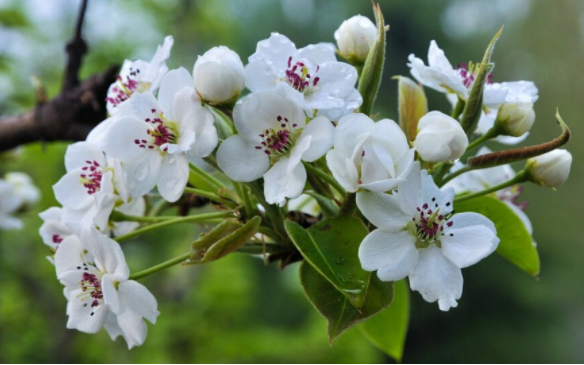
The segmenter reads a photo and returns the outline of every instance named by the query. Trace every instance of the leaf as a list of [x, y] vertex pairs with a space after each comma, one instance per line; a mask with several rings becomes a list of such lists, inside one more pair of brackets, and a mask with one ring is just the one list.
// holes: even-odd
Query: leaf
[[417, 134], [417, 128], [419, 120], [428, 112], [427, 98], [422, 87], [407, 77], [401, 76], [396, 76], [393, 78], [399, 80], [398, 86], [399, 102], [399, 125], [406, 135], [409, 141], [414, 141]]
[[300, 280], [304, 291], [308, 299], [320, 314], [327, 320], [329, 340], [332, 345], [334, 339], [353, 326], [375, 315], [391, 304], [393, 297], [393, 282], [381, 282], [376, 275], [369, 273], [370, 279], [365, 302], [360, 311], [350, 304], [348, 298], [341, 293], [326, 279], [308, 263], [305, 260], [300, 267]]
[[475, 131], [482, 113], [483, 101], [483, 91], [485, 82], [486, 82], [488, 73], [492, 70], [491, 57], [496, 43], [503, 31], [503, 27], [501, 27], [489, 44], [487, 48], [482, 61], [479, 65], [476, 77], [472, 87], [462, 115], [461, 125], [469, 137], [473, 135]]
[[291, 221], [286, 221], [286, 231], [304, 258], [339, 291], [344, 294], [354, 307], [358, 309], [363, 306], [369, 280], [370, 273], [363, 270], [358, 257], [358, 248], [364, 238], [368, 234], [368, 230], [361, 220], [347, 215], [340, 216], [322, 221], [306, 230], [296, 223]]
[[380, 313], [372, 318], [367, 320], [359, 325], [359, 328], [365, 337], [374, 345], [398, 362], [401, 362], [409, 323], [410, 301], [407, 281], [404, 279], [394, 283], [394, 298], [389, 308], [385, 309]]
[[334, 202], [334, 201], [317, 193], [313, 191], [305, 191], [305, 193], [316, 200], [324, 217], [327, 218], [336, 216], [339, 212], [339, 208]]
[[520, 219], [507, 205], [496, 198], [491, 196], [484, 196], [457, 203], [456, 210], [458, 213], [465, 212], [474, 212], [482, 214], [491, 220], [495, 224], [500, 242], [496, 252], [527, 273], [533, 276], [537, 276], [540, 270], [540, 264], [539, 257], [531, 236]]
[[242, 225], [238, 220], [230, 219], [226, 219], [209, 232], [203, 235], [197, 240], [192, 243], [191, 256], [185, 264], [200, 264], [214, 261], [236, 250], [254, 236], [259, 228], [261, 221], [261, 217], [257, 216]]
[[384, 23], [384, 19], [379, 4], [373, 4], [373, 10], [375, 15], [377, 26], [377, 37], [368, 54], [360, 76], [358, 90], [363, 98], [363, 102], [360, 109], [361, 112], [370, 115], [381, 83], [385, 58], [385, 50], [386, 42], [385, 33], [387, 29]]

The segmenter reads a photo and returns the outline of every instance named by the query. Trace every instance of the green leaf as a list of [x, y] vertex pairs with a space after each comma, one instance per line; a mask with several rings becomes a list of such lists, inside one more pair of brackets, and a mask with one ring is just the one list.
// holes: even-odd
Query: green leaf
[[414, 141], [417, 134], [417, 128], [419, 120], [428, 112], [427, 98], [422, 87], [407, 77], [401, 76], [396, 76], [393, 78], [399, 80], [398, 86], [399, 104], [399, 125], [406, 135], [409, 141]]
[[305, 195], [306, 194], [310, 196], [316, 200], [324, 217], [328, 218], [336, 216], [339, 212], [339, 208], [334, 202], [334, 201], [319, 194], [313, 191], [305, 191]]
[[360, 324], [359, 328], [365, 337], [374, 345], [398, 362], [401, 362], [406, 338], [409, 321], [410, 303], [408, 282], [404, 279], [394, 283], [395, 292], [393, 301], [390, 306], [374, 317]]
[[261, 217], [257, 216], [242, 225], [238, 220], [230, 219], [225, 220], [208, 233], [204, 234], [197, 240], [192, 243], [191, 256], [186, 264], [200, 264], [214, 261], [236, 250], [254, 236], [259, 228], [261, 221]]
[[507, 205], [496, 198], [491, 196], [484, 196], [457, 203], [455, 208], [458, 213], [465, 212], [477, 212], [487, 217], [495, 224], [500, 242], [496, 252], [505, 258], [525, 272], [533, 276], [537, 276], [540, 270], [540, 264], [539, 257], [531, 236], [520, 219]]
[[375, 315], [391, 304], [393, 297], [393, 282], [381, 282], [375, 274], [367, 273], [370, 277], [365, 303], [360, 310], [351, 305], [347, 297], [342, 294], [326, 279], [308, 263], [305, 260], [300, 267], [300, 279], [304, 292], [309, 300], [320, 314], [327, 320], [329, 339], [332, 345], [333, 340], [345, 331], [355, 325]]
[[484, 55], [482, 62], [478, 65], [478, 69], [475, 80], [472, 87], [462, 115], [461, 125], [469, 137], [473, 135], [475, 131], [482, 112], [483, 104], [483, 92], [488, 73], [492, 70], [493, 66], [491, 62], [491, 57], [496, 43], [503, 31], [503, 27], [501, 27], [489, 44]]
[[369, 282], [370, 273], [363, 270], [358, 257], [358, 248], [362, 241], [368, 233], [367, 227], [357, 218], [345, 214], [340, 216], [322, 221], [306, 230], [296, 223], [291, 221], [286, 221], [286, 229], [290, 237], [305, 259], [341, 293], [345, 295], [354, 307], [358, 309], [364, 305], [365, 296]]
[[386, 39], [385, 34], [387, 30], [379, 4], [373, 4], [373, 10], [375, 15], [377, 26], [377, 37], [369, 52], [359, 79], [358, 90], [363, 98], [363, 102], [360, 109], [361, 112], [370, 115], [381, 83], [385, 58], [385, 53]]

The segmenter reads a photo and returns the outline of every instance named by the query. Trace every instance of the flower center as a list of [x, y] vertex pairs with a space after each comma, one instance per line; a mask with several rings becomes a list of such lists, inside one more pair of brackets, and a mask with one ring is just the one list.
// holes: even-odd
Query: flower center
[[52, 242], [56, 244], [60, 244], [64, 239], [58, 234], [54, 234], [52, 237]]
[[254, 148], [261, 150], [263, 149], [265, 154], [270, 155], [280, 155], [286, 153], [290, 148], [292, 146], [295, 135], [295, 129], [299, 126], [295, 123], [290, 123], [287, 117], [277, 116], [278, 127], [264, 130], [259, 136], [262, 140], [262, 142]]
[[130, 71], [125, 80], [123, 78], [121, 75], [118, 75], [116, 83], [111, 92], [105, 100], [115, 107], [124, 101], [130, 98], [133, 93], [139, 90], [140, 86], [140, 82], [136, 80], [137, 77], [140, 73], [140, 69], [136, 69], [130, 68]]
[[[441, 214], [440, 208], [436, 202], [436, 198], [432, 198], [432, 203], [425, 203], [420, 207], [416, 207], [417, 213], [413, 218], [409, 226], [411, 234], [417, 238], [416, 246], [419, 248], [427, 248], [431, 243], [435, 243], [439, 247], [441, 246], [439, 240], [440, 236], [444, 235], [444, 227], [452, 228], [453, 222], [449, 220], [453, 216], [454, 211], [447, 214]], [[446, 207], [450, 206], [452, 202], [447, 202]]]
[[83, 173], [80, 176], [80, 182], [87, 190], [87, 194], [92, 195], [99, 191], [101, 187], [101, 182], [103, 174], [103, 171], [100, 165], [97, 161], [89, 161], [85, 161], [86, 166], [82, 168]]
[[[83, 301], [87, 300], [91, 302], [91, 307], [94, 308], [100, 305], [103, 301], [103, 293], [100, 280], [96, 275], [91, 273], [87, 272], [88, 268], [87, 264], [83, 262], [82, 266], [78, 266], [77, 269], [86, 271], [82, 273], [82, 278], [80, 282], [82, 293], [78, 297]], [[90, 316], [93, 316], [95, 312], [91, 312]], [[89, 303], [84, 303], [85, 308]]]
[[146, 118], [145, 122], [151, 125], [154, 128], [148, 129], [147, 133], [150, 137], [150, 141], [143, 139], [135, 139], [133, 142], [141, 148], [150, 149], [160, 148], [158, 149], [164, 153], [168, 151], [168, 144], [174, 144], [178, 140], [179, 134], [178, 129], [175, 123], [167, 120], [164, 116], [162, 112], [157, 113], [156, 109], [152, 109], [153, 118]]
[[[459, 74], [463, 80], [464, 86], [469, 89], [473, 84], [476, 78], [478, 71], [479, 67], [471, 62], [470, 61], [468, 65], [463, 62], [455, 67]], [[491, 84], [493, 83], [492, 79], [493, 77], [492, 73], [488, 73], [486, 83]]]
[[[293, 64], [292, 63], [292, 56], [290, 56], [288, 60], [288, 68], [285, 73], [287, 83], [295, 89], [300, 92], [304, 92], [305, 90], [309, 89], [318, 85], [320, 79], [318, 76], [314, 77], [310, 74], [308, 68], [304, 63], [299, 61]], [[319, 66], [317, 65], [315, 72], [316, 74], [319, 70]]]

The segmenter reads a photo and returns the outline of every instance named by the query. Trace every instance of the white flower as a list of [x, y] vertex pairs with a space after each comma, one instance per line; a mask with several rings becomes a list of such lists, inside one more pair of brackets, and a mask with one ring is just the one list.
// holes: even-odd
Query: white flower
[[418, 126], [418, 133], [414, 142], [414, 146], [424, 161], [435, 163], [453, 161], [459, 159], [465, 152], [468, 145], [468, 139], [459, 122], [453, 118], [447, 115], [437, 111], [432, 111], [423, 116], [420, 120]]
[[521, 104], [517, 103], [511, 103], [509, 104], [503, 104], [499, 110], [497, 119], [499, 119], [502, 123], [502, 128], [510, 135], [514, 137], [519, 137], [529, 132], [535, 121], [535, 113], [532, 103], [525, 103]]
[[128, 186], [132, 196], [142, 196], [150, 192], [156, 185], [163, 198], [170, 202], [178, 200], [186, 187], [189, 171], [188, 158], [207, 157], [219, 143], [212, 113], [203, 107], [194, 90], [194, 82], [190, 74], [183, 68], [169, 71], [163, 78], [157, 99], [150, 93], [135, 94], [130, 100], [127, 107], [122, 108], [103, 133], [101, 140], [107, 154], [119, 159], [127, 170]]
[[36, 203], [40, 198], [40, 192], [38, 188], [34, 185], [32, 180], [29, 175], [21, 172], [10, 172], [5, 175], [5, 181], [9, 183], [13, 187], [12, 194], [16, 196], [21, 202], [21, 206], [30, 206]]
[[375, 122], [363, 114], [349, 114], [341, 119], [335, 129], [334, 142], [334, 148], [328, 152], [326, 157], [328, 166], [336, 180], [349, 192], [354, 192], [361, 188], [377, 192], [384, 192], [394, 189], [398, 183], [406, 178], [414, 162], [414, 150], [409, 147], [405, 134], [394, 121], [387, 119]]
[[244, 66], [239, 56], [235, 52], [224, 46], [214, 47], [198, 58], [194, 66], [193, 75], [197, 91], [203, 100], [212, 103], [216, 104], [232, 100], [238, 96], [245, 87], [245, 83]]
[[[146, 203], [144, 197], [134, 198], [130, 202], [120, 205], [116, 210], [131, 216], [144, 216], [146, 211]], [[125, 221], [121, 222], [113, 222], [111, 227], [114, 236], [120, 236], [131, 232], [138, 228], [140, 224], [137, 222], [130, 222]]]
[[87, 333], [97, 333], [103, 326], [113, 340], [122, 335], [130, 348], [141, 345], [146, 340], [147, 332], [146, 319], [154, 324], [159, 314], [156, 299], [144, 286], [129, 279], [129, 270], [120, 246], [114, 241], [92, 228], [83, 231], [81, 237], [70, 236], [63, 240], [55, 256], [55, 264], [58, 278], [65, 287], [65, 295], [68, 301], [67, 310], [68, 319], [67, 328]]
[[255, 53], [249, 57], [249, 63], [245, 69], [246, 81], [246, 86], [253, 92], [276, 89], [280, 88], [301, 107], [312, 115], [313, 111], [332, 120], [337, 120], [360, 106], [362, 102], [362, 97], [354, 87], [357, 80], [357, 70], [349, 64], [337, 62], [335, 57], [334, 46], [327, 44], [310, 45], [297, 51], [295, 45], [286, 37], [277, 33], [273, 33], [270, 38], [259, 42]]
[[163, 45], [158, 47], [153, 57], [150, 62], [139, 60], [131, 61], [126, 59], [123, 64], [119, 75], [117, 81], [109, 87], [106, 100], [108, 113], [113, 116], [121, 104], [130, 98], [134, 93], [155, 92], [160, 84], [162, 78], [167, 71], [166, 61], [170, 56], [170, 52], [173, 45], [173, 36], [165, 37]]
[[305, 114], [299, 106], [284, 96], [275, 92], [257, 92], [237, 103], [234, 112], [234, 122], [239, 134], [229, 138], [218, 148], [217, 157], [219, 167], [233, 180], [243, 182], [253, 181], [263, 176], [265, 198], [268, 203], [283, 206], [287, 198], [296, 198], [303, 192], [307, 177], [305, 168], [301, 161], [312, 162], [324, 155], [332, 146], [334, 127], [326, 117], [317, 117], [306, 124]]
[[424, 169], [421, 173], [417, 162], [406, 181], [399, 184], [398, 191], [392, 195], [361, 192], [357, 194], [357, 205], [368, 220], [378, 228], [366, 236], [359, 249], [359, 256], [363, 269], [369, 271], [376, 271], [379, 278], [384, 281], [396, 281], [409, 276], [411, 289], [420, 292], [424, 299], [429, 302], [438, 301], [439, 308], [444, 311], [457, 306], [457, 301], [462, 295], [463, 281], [461, 269], [473, 265], [493, 252], [499, 244], [494, 224], [488, 218], [476, 213], [466, 213], [454, 214], [453, 206], [454, 190], [449, 188], [440, 190]]
[[63, 208], [57, 207], [52, 207], [38, 214], [43, 221], [43, 223], [40, 228], [39, 232], [44, 244], [50, 247], [54, 253], [56, 252], [61, 242], [68, 237], [74, 235], [74, 232], [64, 223], [63, 216]]
[[[463, 174], [448, 182], [444, 187], [449, 187], [453, 188], [456, 194], [477, 192], [505, 183], [514, 177], [516, 173], [510, 165], [507, 164], [485, 169], [472, 170]], [[520, 218], [529, 234], [533, 235], [533, 230], [531, 222], [529, 218], [524, 211], [527, 206], [527, 202], [518, 202], [523, 189], [522, 185], [515, 185], [498, 191], [492, 194], [504, 203]], [[492, 152], [487, 147], [483, 147], [478, 151], [477, 156], [483, 155]], [[456, 171], [465, 166], [459, 162], [454, 165], [451, 171]]]
[[2, 179], [0, 179], [0, 229], [21, 229], [23, 225], [22, 221], [12, 216], [11, 214], [17, 211], [20, 207], [22, 203], [21, 199], [13, 193], [13, 186], [9, 183]]
[[344, 21], [339, 28], [335, 31], [334, 36], [340, 52], [346, 59], [361, 62], [365, 61], [369, 53], [371, 47], [377, 36], [377, 29], [374, 23], [369, 18], [360, 15], [356, 15], [347, 20]]
[[572, 162], [572, 154], [566, 150], [560, 149], [556, 149], [540, 156], [528, 160], [527, 164], [531, 175], [535, 182], [542, 186], [553, 188], [556, 188], [565, 183], [569, 176]]
[[89, 142], [78, 142], [68, 147], [65, 157], [65, 164], [67, 172], [53, 187], [56, 199], [65, 208], [62, 219], [74, 231], [79, 232], [82, 228], [95, 225], [101, 230], [107, 230], [108, 220], [116, 201], [127, 202], [128, 196], [126, 189], [125, 176], [119, 161], [111, 157], [107, 157], [99, 147]]

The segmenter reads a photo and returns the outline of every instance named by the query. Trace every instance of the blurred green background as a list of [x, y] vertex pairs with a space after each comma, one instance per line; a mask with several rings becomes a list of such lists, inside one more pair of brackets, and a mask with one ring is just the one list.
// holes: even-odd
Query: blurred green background
[[[396, 119], [396, 84], [391, 75], [409, 75], [406, 63], [409, 52], [425, 58], [429, 42], [435, 38], [453, 63], [478, 60], [491, 37], [503, 23], [506, 29], [495, 51], [495, 81], [534, 80], [541, 94], [536, 106], [538, 120], [527, 143], [538, 143], [555, 137], [560, 132], [553, 119], [557, 106], [575, 134], [568, 148], [574, 156], [571, 179], [556, 192], [527, 185], [524, 194], [542, 261], [542, 273], [536, 281], [495, 255], [464, 271], [465, 287], [459, 307], [445, 314], [413, 293], [411, 323], [403, 362], [584, 362], [584, 257], [582, 216], [584, 171], [580, 162], [584, 149], [584, 3], [580, 0], [464, 0], [442, 1], [416, 0], [380, 1], [390, 27], [385, 78], [376, 108], [380, 115]], [[203, 267], [176, 267], [142, 281], [158, 298], [161, 316], [142, 347], [128, 351], [120, 338], [113, 344], [105, 332], [89, 335], [65, 329], [65, 299], [50, 263], [44, 257], [49, 253], [37, 233], [41, 222], [36, 213], [56, 204], [50, 187], [64, 174], [63, 157], [66, 144], [29, 145], [0, 159], [0, 175], [8, 171], [25, 171], [32, 176], [44, 195], [34, 211], [23, 215], [27, 228], [14, 232], [0, 232], [0, 362], [367, 362], [391, 361], [361, 337], [357, 329], [348, 332], [329, 348], [324, 322], [304, 298], [297, 280], [297, 264], [282, 271], [257, 259], [236, 254]], [[90, 47], [82, 72], [86, 76], [127, 58], [149, 58], [166, 33], [174, 35], [175, 45], [169, 66], [192, 68], [197, 55], [216, 45], [226, 45], [239, 53], [244, 63], [258, 42], [275, 30], [288, 36], [300, 47], [314, 42], [334, 42], [333, 33], [343, 20], [357, 13], [372, 16], [369, 0], [126, 0], [91, 0], [84, 32]], [[0, 0], [0, 114], [18, 113], [31, 107], [34, 101], [30, 77], [35, 74], [48, 86], [50, 96], [58, 92], [64, 65], [64, 44], [71, 35], [79, 0]], [[183, 252], [198, 228], [183, 227], [166, 230], [123, 245], [131, 270], [136, 271]], [[448, 107], [442, 95], [427, 90], [432, 110]]]

